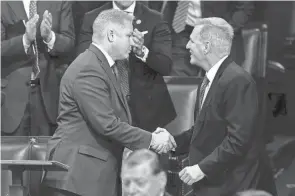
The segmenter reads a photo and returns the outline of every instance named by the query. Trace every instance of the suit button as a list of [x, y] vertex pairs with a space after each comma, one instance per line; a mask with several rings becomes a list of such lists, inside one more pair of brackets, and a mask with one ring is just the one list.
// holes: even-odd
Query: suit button
[[149, 100], [152, 100], [152, 96], [150, 94], [148, 97]]

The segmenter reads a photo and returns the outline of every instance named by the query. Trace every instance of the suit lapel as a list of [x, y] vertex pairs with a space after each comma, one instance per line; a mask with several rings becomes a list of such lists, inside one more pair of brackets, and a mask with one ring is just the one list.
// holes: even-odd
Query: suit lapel
[[104, 69], [108, 76], [111, 81], [112, 84], [115, 89], [116, 92], [118, 96], [121, 101], [123, 106], [125, 109], [126, 110], [129, 121], [131, 120], [131, 117], [130, 112], [128, 107], [127, 102], [122, 93], [121, 89], [117, 80], [112, 72], [111, 68], [107, 61], [106, 57], [104, 56], [100, 50], [91, 44], [89, 48], [89, 50], [90, 50], [95, 53], [99, 60], [101, 60], [102, 64], [102, 68]]
[[[197, 120], [196, 118], [195, 121], [195, 126], [192, 137], [192, 141], [197, 135], [197, 134], [200, 130], [202, 125], [203, 125], [203, 121], [201, 120], [200, 122], [198, 119], [202, 119], [207, 120], [205, 119], [206, 115], [206, 110], [205, 110], [210, 103], [217, 89], [219, 79], [227, 67], [232, 61], [233, 60], [229, 57], [227, 57], [223, 62], [217, 72], [215, 76], [208, 92], [206, 96], [200, 112], [199, 111], [199, 115], [197, 115]], [[197, 101], [199, 101], [199, 97], [198, 95]], [[198, 104], [198, 102], [195, 103]]]
[[28, 18], [24, 8], [24, 5], [22, 1], [7, 1], [7, 3], [10, 7], [17, 20], [19, 19], [23, 20], [28, 21]]

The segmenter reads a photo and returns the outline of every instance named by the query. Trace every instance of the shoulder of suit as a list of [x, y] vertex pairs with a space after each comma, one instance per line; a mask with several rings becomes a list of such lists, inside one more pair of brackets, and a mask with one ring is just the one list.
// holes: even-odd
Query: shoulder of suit
[[230, 81], [239, 81], [243, 83], [255, 83], [254, 79], [253, 78], [242, 66], [238, 65], [234, 62], [233, 62], [231, 63], [230, 63], [226, 70], [225, 68], [224, 74], [229, 80]]

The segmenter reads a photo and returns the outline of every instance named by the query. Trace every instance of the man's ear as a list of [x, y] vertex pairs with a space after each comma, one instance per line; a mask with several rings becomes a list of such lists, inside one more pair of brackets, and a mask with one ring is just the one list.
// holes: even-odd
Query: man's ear
[[107, 37], [109, 42], [114, 42], [115, 38], [115, 33], [113, 29], [108, 29], [107, 32]]
[[204, 50], [203, 51], [204, 55], [208, 54], [210, 52], [211, 48], [211, 43], [208, 41], [207, 40], [204, 44]]

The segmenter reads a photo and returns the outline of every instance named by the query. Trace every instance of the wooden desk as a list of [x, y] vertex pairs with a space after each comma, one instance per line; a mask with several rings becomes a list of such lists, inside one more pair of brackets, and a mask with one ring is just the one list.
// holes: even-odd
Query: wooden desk
[[1, 169], [4, 170], [10, 170], [12, 173], [12, 184], [9, 188], [9, 195], [12, 196], [25, 196], [25, 188], [23, 185], [23, 172], [27, 170], [32, 171], [67, 171], [70, 167], [66, 165], [56, 161], [50, 161], [30, 160], [1, 160]]

